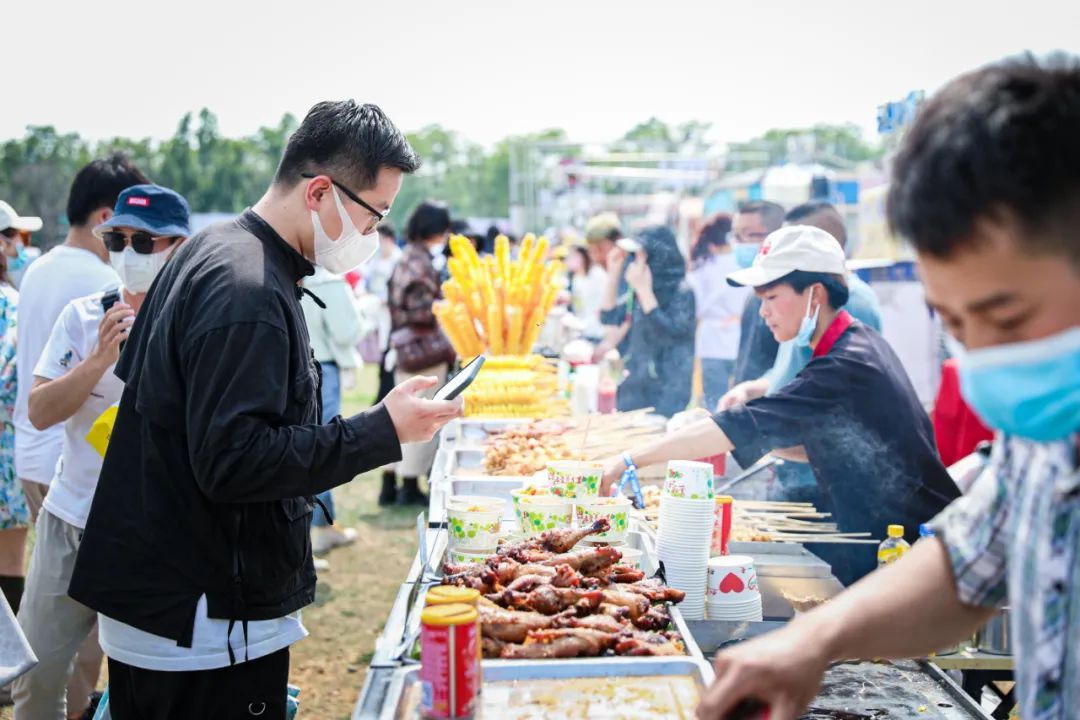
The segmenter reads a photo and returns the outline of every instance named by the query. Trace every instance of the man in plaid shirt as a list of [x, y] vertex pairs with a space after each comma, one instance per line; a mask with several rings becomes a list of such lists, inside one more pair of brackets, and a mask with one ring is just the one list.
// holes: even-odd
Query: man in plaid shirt
[[901, 560], [870, 575], [837, 598], [778, 631], [716, 656], [717, 680], [698, 709], [700, 718], [722, 718], [744, 698], [768, 704], [770, 720], [793, 720], [813, 700], [828, 664], [839, 659], [921, 656], [969, 637], [1003, 605], [1011, 605], [1018, 699], [1024, 720], [1080, 719], [1080, 415], [1080, 58], [1059, 54], [1043, 61], [1024, 56], [988, 66], [952, 81], [922, 108], [894, 161], [888, 211], [892, 230], [916, 247], [928, 302], [940, 314], [958, 359], [963, 394], [976, 413], [998, 433], [990, 463], [970, 491], [932, 521], [938, 537], [922, 541]]

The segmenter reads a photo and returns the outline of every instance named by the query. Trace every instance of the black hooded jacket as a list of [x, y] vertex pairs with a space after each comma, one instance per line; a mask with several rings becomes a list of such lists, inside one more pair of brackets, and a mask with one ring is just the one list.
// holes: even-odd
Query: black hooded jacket
[[659, 305], [647, 315], [635, 298], [627, 342], [626, 365], [629, 375], [618, 388], [617, 407], [624, 411], [654, 406], [657, 413], [669, 417], [686, 409], [691, 397], [695, 342], [696, 314], [695, 296], [686, 279], [686, 261], [678, 247], [673, 231], [661, 225], [644, 230], [637, 238], [642, 245], [653, 280], [653, 290]]
[[319, 367], [312, 355], [297, 282], [314, 268], [255, 213], [249, 210], [233, 221], [215, 225], [185, 242], [165, 267], [149, 291], [115, 372], [126, 383], [69, 588], [70, 597], [111, 618], [190, 648], [197, 600], [206, 594], [209, 617], [243, 622], [279, 618], [313, 601], [315, 582], [309, 533], [313, 495], [346, 482], [359, 473], [400, 459], [400, 444], [386, 408], [380, 405], [365, 413], [320, 426]]

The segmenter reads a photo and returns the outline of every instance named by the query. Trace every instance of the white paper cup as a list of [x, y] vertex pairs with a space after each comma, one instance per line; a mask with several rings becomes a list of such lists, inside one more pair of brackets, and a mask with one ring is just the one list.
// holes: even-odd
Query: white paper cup
[[572, 527], [574, 511], [572, 501], [567, 498], [555, 496], [534, 496], [520, 498], [521, 522], [522, 532], [529, 537], [537, 536], [546, 531], [556, 529], [564, 529]]
[[601, 518], [607, 518], [609, 525], [609, 531], [593, 534], [586, 537], [586, 541], [611, 543], [623, 541], [627, 535], [630, 510], [633, 506], [632, 500], [625, 497], [588, 497], [575, 500], [575, 514], [577, 527], [584, 528]]
[[603, 465], [599, 463], [576, 461], [552, 461], [547, 464], [548, 482], [553, 494], [561, 497], [574, 498], [595, 497], [599, 495], [600, 486], [604, 470]]
[[505, 500], [498, 498], [475, 496], [454, 496], [447, 502], [447, 514], [449, 530], [449, 544], [451, 549], [470, 551], [492, 551], [497, 547], [501, 529], [501, 522], [505, 509]]
[[715, 496], [714, 489], [714, 469], [711, 464], [694, 461], [669, 461], [664, 486], [664, 494], [670, 497], [692, 499], [703, 499], [712, 501]]
[[519, 527], [523, 527], [520, 506], [521, 498], [525, 497], [546, 496], [552, 495], [550, 488], [543, 486], [529, 486], [510, 491], [514, 513], [518, 523]]
[[453, 549], [448, 549], [446, 556], [446, 563], [456, 565], [467, 565], [484, 564], [492, 554], [491, 552], [475, 552]]
[[712, 558], [708, 562], [708, 593], [710, 601], [719, 604], [739, 604], [756, 598], [760, 599], [760, 593], [756, 571], [753, 559], [748, 556], [723, 556]]

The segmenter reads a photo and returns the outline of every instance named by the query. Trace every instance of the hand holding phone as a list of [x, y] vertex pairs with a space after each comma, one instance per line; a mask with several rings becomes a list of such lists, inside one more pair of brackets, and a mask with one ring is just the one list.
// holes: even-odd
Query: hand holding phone
[[434, 397], [435, 400], [452, 400], [457, 398], [475, 379], [486, 360], [486, 355], [479, 355], [463, 368], [452, 378], [437, 391]]

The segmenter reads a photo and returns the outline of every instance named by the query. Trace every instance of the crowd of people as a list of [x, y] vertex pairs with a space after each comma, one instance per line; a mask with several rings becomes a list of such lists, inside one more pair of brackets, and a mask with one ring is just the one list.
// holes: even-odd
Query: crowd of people
[[[383, 471], [379, 504], [427, 505], [421, 482], [431, 469], [437, 431], [462, 412], [462, 402], [431, 399], [455, 361], [432, 311], [446, 277], [450, 234], [468, 233], [481, 252], [492, 252], [491, 234], [474, 233], [434, 199], [413, 208], [400, 239], [386, 218], [403, 182], [421, 163], [403, 135], [376, 106], [345, 101], [316, 104], [289, 140], [267, 193], [238, 217], [193, 234], [187, 200], [153, 181], [121, 154], [92, 161], [72, 179], [66, 239], [43, 255], [32, 244], [43, 223], [0, 201], [0, 585], [40, 663], [10, 686], [16, 720], [87, 718], [106, 656], [113, 718], [284, 717], [290, 646], [308, 634], [298, 611], [314, 599], [316, 571], [330, 568], [325, 553], [356, 540], [356, 530], [337, 525], [332, 490], [366, 471]], [[789, 208], [761, 199], [706, 218], [684, 245], [666, 225], [627, 229], [616, 213], [599, 213], [551, 252], [566, 264], [564, 304], [597, 360], [622, 359], [616, 407], [674, 417], [703, 405], [680, 429], [607, 461], [605, 484], [640, 465], [729, 453], [744, 468], [768, 453], [784, 458], [769, 496], [815, 503], [848, 532], [932, 522], [938, 537], [881, 573], [866, 552], [815, 547], [852, 591], [765, 639], [722, 654], [701, 717], [721, 717], [744, 697], [767, 702], [776, 718], [792, 718], [812, 697], [829, 661], [849, 657], [897, 657], [928, 652], [971, 631], [1007, 598], [1024, 599], [1019, 622], [1031, 636], [1017, 649], [1018, 696], [1027, 718], [1065, 718], [1080, 702], [1080, 675], [1067, 650], [1079, 635], [1080, 501], [1076, 433], [1080, 426], [1080, 263], [1075, 232], [1080, 204], [1080, 64], [1069, 58], [1044, 64], [1028, 59], [1005, 61], [955, 80], [924, 107], [895, 161], [889, 222], [918, 252], [929, 304], [940, 318], [951, 356], [933, 420], [924, 410], [896, 353], [882, 335], [881, 308], [873, 289], [848, 268], [846, 226], [837, 209], [821, 198]], [[987, 470], [963, 497], [945, 465], [969, 453], [999, 430]], [[364, 363], [378, 366], [379, 392], [373, 408], [344, 417], [342, 399]], [[37, 528], [29, 568], [23, 566], [30, 524]]]

